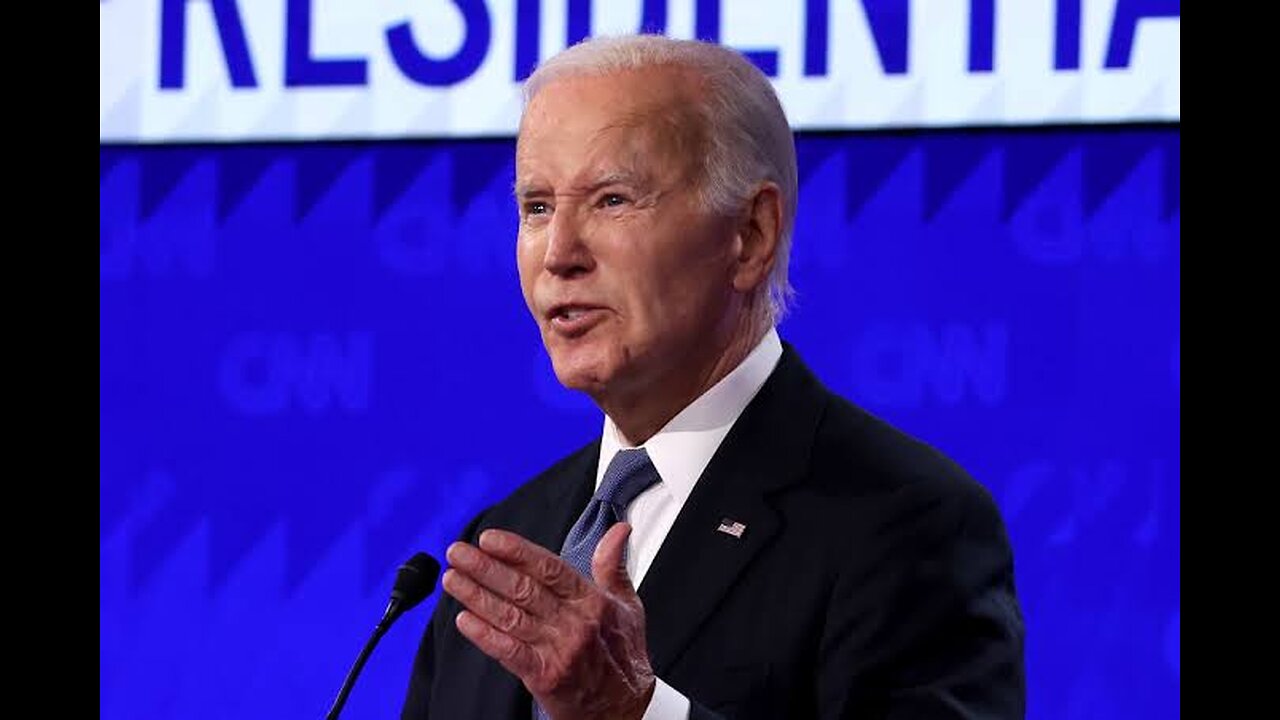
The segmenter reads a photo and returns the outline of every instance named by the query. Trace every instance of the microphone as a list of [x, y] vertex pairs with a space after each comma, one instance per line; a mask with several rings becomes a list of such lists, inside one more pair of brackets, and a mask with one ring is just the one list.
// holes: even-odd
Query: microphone
[[399, 567], [389, 602], [380, 621], [349, 672], [332, 707], [326, 716], [326, 720], [337, 720], [357, 677], [373, 649], [395, 620], [426, 598], [434, 589], [440, 568], [439, 562], [426, 553], [419, 552]]

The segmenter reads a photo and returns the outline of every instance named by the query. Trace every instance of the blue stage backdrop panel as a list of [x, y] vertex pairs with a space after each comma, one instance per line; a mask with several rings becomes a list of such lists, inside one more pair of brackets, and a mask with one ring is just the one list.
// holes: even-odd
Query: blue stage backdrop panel
[[[588, 401], [557, 385], [519, 293], [514, 263], [513, 142], [508, 140], [100, 148], [100, 696], [102, 718], [320, 718], [381, 611], [397, 565], [419, 549], [437, 555], [475, 513], [600, 431], [601, 416]], [[1010, 527], [1028, 633], [1029, 717], [1039, 720], [1172, 718], [1179, 709], [1180, 129], [1168, 126], [808, 135], [797, 138], [802, 188], [791, 273], [799, 302], [780, 332], [835, 390], [951, 454], [992, 491]], [[403, 698], [413, 654], [438, 593], [391, 630], [367, 666], [343, 716], [352, 719], [394, 717]]]

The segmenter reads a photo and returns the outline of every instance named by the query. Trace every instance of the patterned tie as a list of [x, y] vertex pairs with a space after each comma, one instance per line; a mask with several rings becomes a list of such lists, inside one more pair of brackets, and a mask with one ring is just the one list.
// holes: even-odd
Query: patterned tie
[[[626, 509], [634, 499], [661, 479], [643, 447], [618, 451], [608, 466], [600, 486], [584, 511], [567, 536], [560, 554], [563, 559], [587, 578], [592, 578], [591, 564], [596, 547], [607, 530], [622, 519]], [[549, 720], [546, 713], [535, 701], [533, 717], [537, 720]]]

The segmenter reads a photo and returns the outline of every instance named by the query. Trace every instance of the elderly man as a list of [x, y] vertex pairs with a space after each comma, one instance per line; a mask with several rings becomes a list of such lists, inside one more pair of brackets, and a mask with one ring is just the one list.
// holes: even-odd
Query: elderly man
[[736, 52], [710, 44], [644, 36], [590, 40], [550, 59], [528, 81], [517, 145], [518, 261], [522, 291], [562, 384], [587, 393], [605, 414], [602, 437], [556, 464], [477, 517], [449, 549], [442, 596], [415, 662], [403, 717], [443, 719], [874, 718], [1012, 718], [1024, 715], [1023, 630], [1014, 589], [1011, 551], [1001, 519], [987, 493], [947, 458], [827, 391], [774, 329], [788, 301], [787, 261], [798, 190], [794, 146], [784, 113], [766, 78]]

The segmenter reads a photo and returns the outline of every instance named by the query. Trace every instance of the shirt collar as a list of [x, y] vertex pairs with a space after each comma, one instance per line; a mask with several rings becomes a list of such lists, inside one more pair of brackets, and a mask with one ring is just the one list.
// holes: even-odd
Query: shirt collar
[[[727, 375], [682, 410], [643, 445], [662, 480], [662, 484], [673, 496], [679, 505], [683, 505], [706, 466], [735, 422], [765, 382], [781, 358], [782, 348], [776, 328], [771, 328], [746, 358]], [[617, 450], [630, 446], [623, 443], [613, 421], [605, 415], [596, 481], [597, 489], [610, 462]]]

